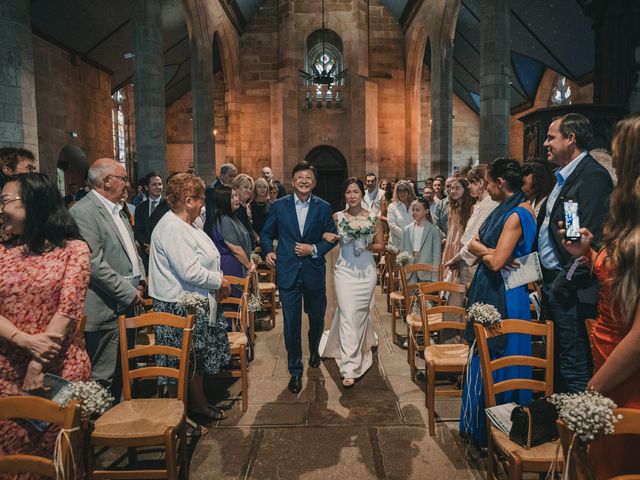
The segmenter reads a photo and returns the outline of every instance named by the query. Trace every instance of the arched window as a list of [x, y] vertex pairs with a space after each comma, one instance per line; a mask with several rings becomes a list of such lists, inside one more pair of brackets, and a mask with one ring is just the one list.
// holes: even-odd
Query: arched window
[[568, 105], [572, 103], [571, 95], [572, 95], [571, 89], [565, 76], [560, 76], [556, 84], [552, 90], [551, 95], [551, 103], [557, 106], [564, 105]]
[[[334, 80], [334, 84], [339, 85], [344, 85], [344, 78], [336, 79], [336, 76], [343, 71], [343, 48], [341, 39], [334, 31], [327, 29], [321, 29], [313, 32], [307, 37], [307, 53], [305, 59], [305, 71], [315, 74], [319, 74], [324, 71], [328, 73]], [[307, 84], [313, 84], [312, 80], [307, 80]]]
[[125, 96], [123, 91], [121, 89], [112, 95], [113, 104], [112, 113], [112, 132], [114, 157], [117, 161], [123, 164], [126, 164], [127, 131], [126, 128], [125, 103]]

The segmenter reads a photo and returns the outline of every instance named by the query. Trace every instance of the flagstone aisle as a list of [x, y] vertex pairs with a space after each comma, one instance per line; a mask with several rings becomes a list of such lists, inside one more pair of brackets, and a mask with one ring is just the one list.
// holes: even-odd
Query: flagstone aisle
[[[464, 461], [466, 447], [458, 435], [457, 421], [437, 423], [437, 434], [431, 438], [428, 433], [424, 400], [424, 388], [410, 381], [405, 351], [392, 344], [390, 337], [390, 316], [387, 312], [385, 298], [376, 286], [373, 320], [379, 341], [374, 367], [350, 390], [343, 389], [337, 366], [333, 360], [324, 360], [319, 369], [310, 369], [305, 361], [303, 390], [297, 396], [287, 390], [288, 375], [280, 310], [275, 330], [258, 332], [255, 359], [250, 365], [249, 409], [244, 414], [238, 401], [230, 411], [228, 418], [212, 426], [208, 435], [200, 439], [193, 454], [191, 465], [191, 479], [222, 479], [241, 478], [264, 479], [461, 479], [484, 478], [482, 462], [473, 448]], [[436, 399], [437, 413], [444, 418], [458, 418], [460, 399]], [[331, 273], [328, 267], [328, 302], [326, 328], [330, 325], [335, 306]], [[303, 326], [303, 347], [307, 355], [306, 326]], [[328, 266], [335, 260], [337, 253], [335, 249], [328, 260]], [[238, 391], [237, 382], [230, 390]]]

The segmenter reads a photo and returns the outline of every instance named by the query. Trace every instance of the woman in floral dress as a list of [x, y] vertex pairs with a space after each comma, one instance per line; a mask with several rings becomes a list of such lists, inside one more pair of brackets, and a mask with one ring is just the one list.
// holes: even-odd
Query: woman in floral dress
[[[5, 244], [0, 244], [0, 396], [21, 395], [39, 390], [43, 387], [44, 373], [51, 373], [70, 381], [89, 381], [90, 365], [82, 333], [78, 328], [83, 316], [84, 300], [88, 286], [90, 273], [90, 257], [88, 245], [80, 239], [78, 228], [64, 206], [63, 200], [57, 188], [42, 174], [28, 173], [10, 177], [1, 192], [0, 209], [4, 230], [13, 237]], [[54, 424], [42, 433], [26, 422], [0, 421], [0, 456], [19, 453], [52, 457], [58, 429]], [[29, 473], [2, 478], [37, 478]]]

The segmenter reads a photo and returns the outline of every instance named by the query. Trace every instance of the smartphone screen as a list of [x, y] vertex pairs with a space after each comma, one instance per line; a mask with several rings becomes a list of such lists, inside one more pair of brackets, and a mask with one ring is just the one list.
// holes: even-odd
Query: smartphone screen
[[565, 236], [566, 240], [580, 240], [580, 231], [579, 233], [580, 226], [578, 210], [578, 203], [574, 201], [571, 200], [563, 202], [564, 208], [564, 219], [566, 231]]

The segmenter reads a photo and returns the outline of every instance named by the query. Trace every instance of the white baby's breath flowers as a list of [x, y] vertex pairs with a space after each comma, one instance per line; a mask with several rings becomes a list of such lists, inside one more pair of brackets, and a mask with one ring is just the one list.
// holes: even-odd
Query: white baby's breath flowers
[[262, 261], [260, 254], [254, 253], [251, 256], [251, 261], [256, 265], [260, 264]]
[[196, 292], [185, 292], [178, 300], [177, 305], [183, 308], [190, 314], [199, 314], [203, 315], [208, 304], [208, 298]]
[[387, 244], [385, 247], [385, 248], [386, 253], [393, 254], [391, 255], [396, 255], [399, 253], [399, 249], [393, 245], [391, 244]]
[[339, 227], [345, 235], [347, 235], [355, 239], [373, 234], [375, 231], [376, 219], [369, 217], [353, 217], [348, 220], [343, 217], [339, 223]]
[[396, 257], [396, 262], [397, 266], [401, 267], [406, 265], [412, 262], [413, 260], [413, 256], [411, 253], [405, 251], [399, 252]]
[[502, 319], [500, 314], [496, 307], [492, 305], [479, 302], [477, 302], [467, 309], [468, 316], [472, 322], [481, 324], [487, 326], [496, 325], [500, 323]]
[[257, 312], [261, 310], [262, 308], [262, 299], [260, 293], [253, 293], [248, 296], [247, 305], [247, 307], [248, 311], [253, 312]]
[[558, 408], [558, 415], [566, 424], [569, 429], [576, 434], [579, 440], [584, 443], [590, 442], [601, 436], [614, 433], [614, 424], [621, 419], [622, 415], [614, 415], [613, 410], [618, 406], [610, 399], [593, 390], [589, 390], [584, 392], [571, 394], [553, 394], [549, 400]]
[[75, 382], [65, 387], [61, 393], [60, 403], [64, 406], [68, 405], [70, 401], [75, 400], [79, 402], [81, 406], [81, 414], [84, 419], [88, 419], [103, 414], [111, 405], [114, 399], [104, 387], [95, 381], [89, 382]]

